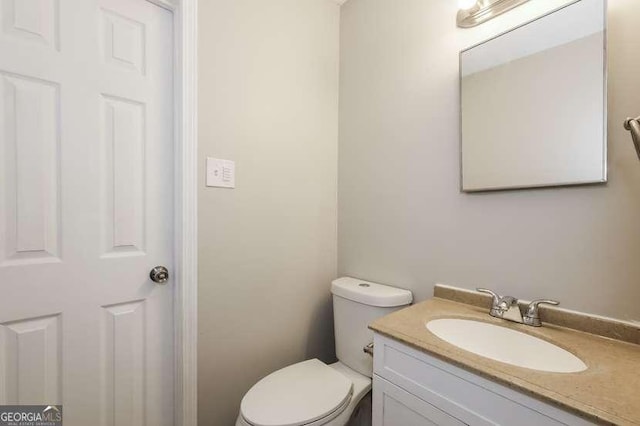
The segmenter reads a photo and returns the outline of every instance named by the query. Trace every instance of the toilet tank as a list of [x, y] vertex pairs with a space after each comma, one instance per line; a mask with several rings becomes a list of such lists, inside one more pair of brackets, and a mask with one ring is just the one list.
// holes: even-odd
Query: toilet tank
[[372, 357], [364, 352], [363, 348], [373, 341], [373, 333], [367, 326], [376, 319], [411, 304], [413, 295], [410, 291], [348, 277], [343, 277], [333, 281], [332, 286], [336, 353], [339, 360], [352, 369], [368, 377], [372, 377], [373, 367]]

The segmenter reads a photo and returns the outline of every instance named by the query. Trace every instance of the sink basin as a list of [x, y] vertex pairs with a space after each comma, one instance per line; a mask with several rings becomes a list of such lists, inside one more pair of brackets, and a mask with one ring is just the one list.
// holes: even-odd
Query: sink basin
[[587, 367], [584, 362], [571, 353], [549, 342], [518, 331], [492, 324], [478, 321], [461, 319], [438, 319], [430, 321], [426, 324], [427, 329], [441, 339], [462, 349], [487, 358], [516, 366], [545, 372], [564, 373], [572, 373], [584, 371]]

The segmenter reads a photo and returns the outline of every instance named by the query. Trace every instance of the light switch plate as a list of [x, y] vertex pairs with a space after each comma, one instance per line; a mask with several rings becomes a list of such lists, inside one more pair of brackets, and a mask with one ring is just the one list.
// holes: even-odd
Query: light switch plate
[[208, 157], [206, 161], [206, 187], [235, 188], [235, 162], [233, 161], [213, 158]]

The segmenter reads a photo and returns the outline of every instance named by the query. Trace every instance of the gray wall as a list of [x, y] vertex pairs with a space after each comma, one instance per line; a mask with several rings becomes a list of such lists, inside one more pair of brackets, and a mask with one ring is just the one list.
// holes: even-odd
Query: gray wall
[[[200, 2], [200, 84], [200, 143], [199, 242], [199, 425], [225, 426], [234, 424], [243, 394], [261, 377], [289, 364], [316, 356], [328, 362], [333, 358], [333, 332], [329, 287], [336, 274], [336, 240], [339, 7], [329, 0], [205, 0]], [[237, 190], [204, 188], [204, 164], [206, 156], [237, 160]]]
[[636, 50], [640, 34], [640, 2], [636, 0], [609, 0], [609, 184], [600, 186], [517, 191], [468, 195], [459, 193], [459, 124], [458, 51], [541, 13], [540, 7], [561, 1], [533, 1], [472, 31], [455, 28], [456, 1], [450, 0], [351, 0], [342, 7], [341, 28], [339, 182], [339, 273], [413, 289], [418, 300], [430, 297], [435, 282], [470, 288], [485, 286], [523, 298], [550, 297], [560, 300], [564, 307], [632, 320], [640, 320], [640, 163], [635, 155], [629, 134], [621, 127], [625, 116], [640, 114], [640, 60]]

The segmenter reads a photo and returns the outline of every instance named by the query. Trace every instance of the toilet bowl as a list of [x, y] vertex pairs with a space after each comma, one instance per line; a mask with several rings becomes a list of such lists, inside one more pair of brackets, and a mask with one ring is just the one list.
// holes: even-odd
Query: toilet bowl
[[347, 277], [332, 281], [336, 351], [339, 362], [328, 365], [315, 358], [291, 365], [268, 375], [254, 385], [243, 398], [235, 426], [345, 426], [349, 421], [363, 399], [371, 391], [373, 364], [372, 357], [362, 350], [373, 341], [373, 334], [368, 328], [368, 324], [378, 318], [412, 303], [412, 295], [410, 291]]
[[363, 397], [371, 390], [371, 379], [351, 369], [340, 362], [329, 365], [315, 359], [302, 362], [274, 372], [253, 386], [243, 399], [236, 426], [345, 426]]

